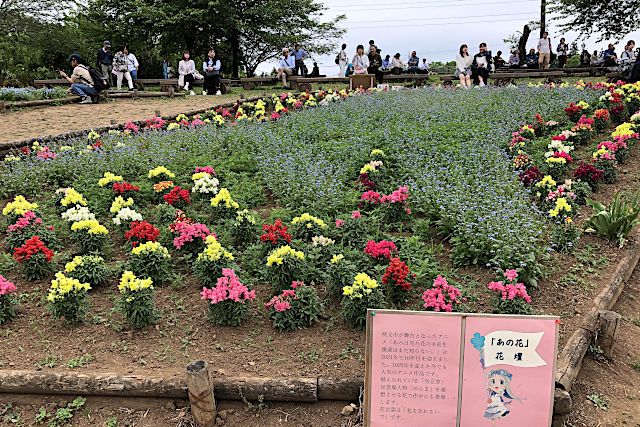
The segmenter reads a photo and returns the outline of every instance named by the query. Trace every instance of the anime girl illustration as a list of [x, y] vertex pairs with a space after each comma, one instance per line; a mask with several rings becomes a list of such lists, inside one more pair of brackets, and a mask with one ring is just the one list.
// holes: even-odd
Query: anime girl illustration
[[511, 390], [511, 384], [512, 374], [503, 369], [497, 369], [491, 370], [485, 379], [485, 383], [488, 395], [487, 405], [484, 416], [486, 418], [492, 420], [492, 425], [495, 425], [495, 420], [505, 417], [510, 411], [507, 406], [511, 404], [514, 399], [522, 403], [522, 400], [514, 395]]
[[485, 382], [485, 387], [488, 395], [487, 406], [484, 413], [484, 418], [491, 420], [492, 426], [496, 425], [495, 421], [504, 418], [511, 412], [508, 406], [515, 400], [521, 403], [525, 400], [515, 396], [511, 389], [512, 374], [504, 369], [497, 369], [487, 372], [484, 361], [484, 345], [485, 337], [476, 332], [470, 342], [480, 354], [480, 361], [483, 371], [483, 375]]

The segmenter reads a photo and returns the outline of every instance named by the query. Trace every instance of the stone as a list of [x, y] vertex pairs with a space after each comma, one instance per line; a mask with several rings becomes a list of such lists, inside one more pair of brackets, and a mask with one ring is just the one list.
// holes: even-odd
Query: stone
[[355, 409], [353, 406], [349, 405], [343, 407], [340, 413], [343, 416], [347, 416], [352, 415]]
[[222, 419], [222, 420], [226, 420], [227, 418], [227, 411], [225, 410], [218, 412], [218, 417]]
[[166, 409], [171, 411], [175, 411], [176, 410], [176, 406], [174, 402], [175, 401], [169, 401], [165, 406]]

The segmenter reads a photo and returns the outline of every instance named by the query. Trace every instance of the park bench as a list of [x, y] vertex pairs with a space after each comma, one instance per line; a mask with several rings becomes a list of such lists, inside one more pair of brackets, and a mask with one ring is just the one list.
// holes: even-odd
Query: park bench
[[[545, 71], [541, 70], [522, 72], [520, 70], [516, 71], [511, 70], [511, 72], [507, 72], [493, 73], [489, 75], [489, 79], [494, 81], [494, 85], [502, 85], [513, 84], [517, 78], [546, 78], [549, 83], [557, 83], [561, 82], [561, 78], [565, 77], [565, 73], [558, 71]], [[453, 82], [458, 79], [452, 75], [447, 76], [440, 76], [440, 82], [441, 80], [446, 87], [454, 84]]]

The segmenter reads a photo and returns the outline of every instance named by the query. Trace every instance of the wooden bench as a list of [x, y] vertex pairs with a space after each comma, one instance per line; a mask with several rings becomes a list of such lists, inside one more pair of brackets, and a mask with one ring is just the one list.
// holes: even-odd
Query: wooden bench
[[[256, 85], [267, 85], [274, 84], [278, 81], [275, 76], [271, 77], [259, 77], [243, 78], [236, 80], [232, 81], [233, 85], [238, 85], [243, 87], [243, 89], [248, 91], [255, 89]], [[286, 80], [289, 80], [294, 77], [290, 77]]]
[[[161, 92], [169, 95], [175, 92], [178, 88], [178, 78], [173, 79], [138, 79], [134, 81], [134, 83], [138, 89], [145, 90], [144, 85], [159, 85], [161, 88]], [[34, 86], [51, 88], [56, 85], [71, 85], [66, 79], [43, 79], [34, 81]], [[220, 79], [220, 89], [222, 94], [228, 93], [230, 89], [231, 83], [231, 79]], [[203, 80], [194, 80], [194, 86], [203, 86]]]
[[[565, 73], [558, 71], [544, 71], [540, 70], [539, 72], [533, 71], [522, 72], [510, 70], [511, 72], [494, 73], [489, 75], [489, 79], [494, 81], [494, 85], [502, 85], [513, 84], [517, 78], [546, 78], [549, 83], [560, 83], [562, 77], [565, 77]], [[441, 76], [440, 79], [445, 86], [451, 86], [457, 78], [451, 74], [447, 76]]]
[[303, 92], [312, 89], [312, 83], [326, 83], [330, 84], [341, 83], [349, 83], [349, 77], [309, 77], [305, 78], [297, 76], [293, 76], [288, 79], [289, 83], [290, 81], [291, 89], [294, 90]]
[[536, 68], [522, 68], [512, 69], [505, 67], [503, 67], [496, 70], [494, 74], [513, 73], [555, 73], [560, 72], [568, 77], [597, 76], [602, 76], [609, 72], [606, 68], [598, 67], [581, 67], [559, 68], [538, 69]]
[[398, 74], [386, 73], [383, 77], [383, 81], [414, 81], [416, 86], [420, 86], [424, 85], [429, 77], [429, 73], [423, 73], [411, 74], [407, 73], [403, 74]]

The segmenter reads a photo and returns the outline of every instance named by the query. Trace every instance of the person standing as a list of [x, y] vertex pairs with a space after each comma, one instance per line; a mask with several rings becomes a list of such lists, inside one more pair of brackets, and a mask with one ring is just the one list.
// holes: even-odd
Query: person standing
[[204, 85], [203, 95], [220, 95], [220, 76], [221, 62], [215, 58], [215, 50], [211, 48], [208, 52], [208, 57], [203, 63], [204, 80], [203, 87]]
[[544, 32], [542, 37], [538, 43], [537, 50], [539, 55], [538, 59], [539, 69], [548, 69], [550, 62], [550, 56], [552, 51], [551, 48], [551, 41], [548, 37], [548, 32]]
[[87, 68], [83, 66], [81, 57], [77, 54], [72, 54], [69, 59], [70, 64], [73, 69], [72, 75], [70, 77], [64, 72], [60, 70], [60, 75], [70, 83], [71, 83], [70, 92], [74, 93], [82, 98], [80, 104], [93, 104], [91, 97], [100, 95], [94, 87], [93, 80]]
[[491, 63], [492, 59], [491, 52], [487, 50], [487, 46], [484, 42], [479, 45], [479, 53], [474, 56], [472, 66], [472, 70], [474, 77], [474, 81], [481, 86], [485, 86], [492, 68], [491, 67]]
[[188, 50], [183, 51], [183, 57], [178, 66], [179, 77], [178, 86], [185, 88], [183, 89], [191, 94], [189, 95], [196, 95], [192, 88], [190, 90], [190, 84], [192, 84], [196, 77], [196, 70], [194, 61], [190, 59], [190, 54]]
[[126, 47], [122, 45], [118, 50], [114, 56], [113, 61], [113, 70], [115, 71], [117, 79], [117, 90], [121, 90], [123, 77], [127, 80], [129, 90], [133, 90], [133, 86], [132, 79], [131, 75], [128, 69], [128, 59], [125, 53]]
[[561, 38], [556, 50], [557, 51], [558, 59], [558, 64], [559, 68], [564, 68], [566, 64], [568, 56], [567, 54], [568, 50], [568, 46], [565, 41], [565, 37]]
[[96, 62], [96, 68], [101, 71], [102, 75], [112, 84], [111, 74], [113, 62], [113, 55], [110, 49], [111, 45], [109, 41], [105, 40], [103, 44], [103, 47], [98, 50]]
[[340, 51], [338, 55], [340, 71], [339, 70], [339, 77], [343, 77], [347, 74], [345, 74], [347, 66], [347, 55], [346, 51], [347, 45], [343, 43]]
[[304, 50], [300, 48], [300, 45], [296, 44], [292, 53], [293, 57], [294, 57], [295, 61], [294, 75], [298, 75], [304, 77], [305, 77], [305, 69], [304, 60], [308, 58], [307, 54]]
[[124, 52], [127, 57], [128, 65], [128, 69], [135, 86], [135, 83], [138, 78], [137, 74], [139, 66], [139, 62], [134, 54], [129, 52], [127, 47], [125, 45], [125, 49]]
[[281, 79], [284, 88], [286, 88], [286, 80], [287, 76], [292, 76], [295, 66], [295, 62], [294, 57], [289, 55], [289, 51], [286, 47], [283, 50], [283, 57], [280, 61], [280, 65], [278, 69], [277, 79]]
[[369, 65], [369, 61], [368, 56], [364, 55], [364, 45], [357, 45], [357, 51], [355, 55], [352, 60], [352, 63], [354, 67], [354, 74], [367, 74], [368, 69]]
[[456, 70], [454, 76], [460, 79], [460, 83], [463, 88], [471, 88], [471, 83], [470, 79], [472, 74], [471, 67], [473, 62], [473, 58], [468, 54], [468, 46], [464, 44], [460, 46], [459, 52], [456, 56]]

